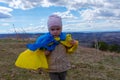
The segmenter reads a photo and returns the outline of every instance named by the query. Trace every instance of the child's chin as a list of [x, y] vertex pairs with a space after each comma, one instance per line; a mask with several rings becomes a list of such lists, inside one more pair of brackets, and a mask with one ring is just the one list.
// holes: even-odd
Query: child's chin
[[55, 37], [60, 37], [55, 35], [54, 37], [57, 38]]

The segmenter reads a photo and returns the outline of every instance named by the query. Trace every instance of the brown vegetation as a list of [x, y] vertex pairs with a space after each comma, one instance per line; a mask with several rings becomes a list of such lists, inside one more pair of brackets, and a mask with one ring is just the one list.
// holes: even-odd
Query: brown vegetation
[[[74, 53], [76, 54], [71, 54], [69, 57], [72, 65], [72, 69], [68, 71], [68, 73], [67, 80], [120, 80], [120, 54], [118, 53], [103, 52], [92, 48], [87, 48], [79, 46], [78, 50]], [[19, 41], [11, 40], [0, 40], [0, 80], [50, 80], [48, 74], [45, 72], [44, 72], [41, 74], [39, 74], [39, 71], [32, 71], [24, 69], [19, 68], [14, 65], [15, 61], [20, 53], [21, 52], [25, 50], [26, 50], [26, 45], [28, 42]]]

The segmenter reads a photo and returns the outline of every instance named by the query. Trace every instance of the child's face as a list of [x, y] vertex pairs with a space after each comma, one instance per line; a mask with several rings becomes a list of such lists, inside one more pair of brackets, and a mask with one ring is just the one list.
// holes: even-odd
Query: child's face
[[62, 27], [56, 26], [51, 26], [50, 28], [49, 26], [49, 31], [54, 37], [58, 37], [60, 34], [62, 30]]

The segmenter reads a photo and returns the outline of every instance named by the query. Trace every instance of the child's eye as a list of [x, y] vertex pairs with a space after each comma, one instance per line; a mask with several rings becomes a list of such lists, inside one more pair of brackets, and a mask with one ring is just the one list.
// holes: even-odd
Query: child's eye
[[56, 29], [51, 29], [51, 31], [54, 31]]
[[59, 28], [55, 30], [61, 30]]

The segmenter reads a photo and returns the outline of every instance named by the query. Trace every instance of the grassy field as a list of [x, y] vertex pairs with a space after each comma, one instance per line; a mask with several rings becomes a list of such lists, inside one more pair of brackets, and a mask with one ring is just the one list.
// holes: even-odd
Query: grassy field
[[[69, 56], [72, 65], [72, 69], [68, 71], [67, 80], [120, 80], [120, 53], [114, 53], [98, 51], [92, 48], [86, 48], [79, 46], [77, 51], [73, 54]], [[48, 74], [45, 72], [44, 72], [41, 74], [39, 74], [39, 70], [37, 71], [32, 71], [24, 69], [19, 68], [14, 65], [15, 61], [20, 53], [21, 52], [25, 50], [27, 50], [26, 49], [25, 45], [29, 42], [20, 41], [10, 40], [0, 40], [0, 80], [50, 80]]]

